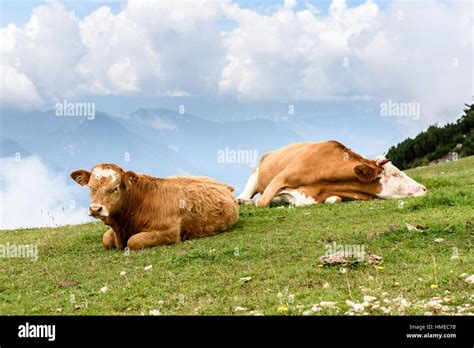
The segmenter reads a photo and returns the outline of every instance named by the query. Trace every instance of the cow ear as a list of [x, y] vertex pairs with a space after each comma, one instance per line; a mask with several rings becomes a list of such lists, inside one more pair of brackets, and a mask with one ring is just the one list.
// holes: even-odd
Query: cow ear
[[75, 181], [82, 186], [84, 186], [88, 184], [90, 177], [91, 173], [87, 171], [83, 170], [77, 170], [70, 173], [70, 177]]
[[131, 171], [128, 171], [124, 173], [123, 178], [123, 182], [126, 187], [130, 187], [132, 184], [138, 180], [138, 176], [135, 172]]
[[359, 180], [363, 182], [369, 182], [373, 181], [377, 178], [378, 174], [378, 172], [372, 167], [368, 165], [364, 164], [359, 164], [354, 167], [354, 172]]

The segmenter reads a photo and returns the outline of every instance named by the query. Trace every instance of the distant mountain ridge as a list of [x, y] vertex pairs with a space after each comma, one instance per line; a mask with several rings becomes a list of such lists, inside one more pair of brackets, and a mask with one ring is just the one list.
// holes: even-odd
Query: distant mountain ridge
[[[250, 163], [218, 163], [218, 152], [227, 149], [255, 151], [260, 153], [274, 149], [292, 142], [300, 141], [299, 136], [291, 130], [279, 126], [271, 120], [256, 120], [236, 122], [218, 122], [206, 120], [194, 115], [167, 109], [140, 109], [122, 118], [97, 111], [93, 120], [86, 117], [56, 116], [54, 110], [33, 112], [24, 112], [12, 109], [2, 109], [1, 124], [2, 128], [1, 153], [2, 157], [13, 157], [18, 151], [22, 156], [37, 155], [57, 170], [66, 173], [79, 168], [89, 168], [100, 162], [113, 162], [125, 168], [162, 177], [181, 174], [208, 175], [238, 186], [245, 181], [251, 169]], [[265, 133], [272, 136], [265, 137]]]

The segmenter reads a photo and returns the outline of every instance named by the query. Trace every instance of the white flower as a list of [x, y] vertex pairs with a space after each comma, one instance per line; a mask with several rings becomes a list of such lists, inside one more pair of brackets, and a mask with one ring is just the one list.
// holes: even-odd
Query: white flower
[[367, 295], [366, 294], [363, 298], [364, 302], [371, 302], [376, 300], [377, 298], [373, 296]]
[[126, 275], [126, 271], [122, 271], [118, 274], [121, 276], [122, 276]]
[[403, 298], [399, 298], [395, 299], [396, 302], [399, 307], [399, 309], [400, 311], [404, 311], [406, 308], [410, 307], [411, 303], [405, 299]]
[[247, 311], [247, 308], [241, 307], [242, 306], [238, 306], [233, 310], [236, 312], [240, 312]]
[[345, 273], [347, 273], [347, 268], [341, 267], [340, 270], [340, 272], [344, 274]]
[[313, 305], [311, 309], [311, 312], [317, 312], [321, 310], [321, 308], [316, 305]]
[[149, 265], [145, 267], [144, 270], [147, 271], [152, 269], [153, 267], [153, 265]]
[[330, 284], [327, 282], [323, 284], [323, 288], [328, 289], [326, 288], [330, 288]]
[[364, 305], [360, 304], [361, 303], [356, 303], [349, 300], [347, 300], [346, 303], [348, 305], [356, 312], [362, 312], [364, 309]]
[[247, 277], [240, 278], [240, 281], [244, 282], [248, 282], [252, 280], [252, 277], [251, 276], [247, 276]]
[[319, 305], [322, 307], [334, 307], [337, 303], [338, 302], [328, 301], [321, 301]]
[[445, 241], [445, 239], [441, 238], [437, 238], [433, 240], [437, 243], [441, 243]]
[[108, 291], [108, 287], [106, 286], [105, 286], [101, 288], [100, 291], [100, 292], [105, 293]]
[[151, 310], [149, 311], [149, 315], [153, 316], [157, 316], [161, 315], [161, 314], [160, 310], [156, 309]]

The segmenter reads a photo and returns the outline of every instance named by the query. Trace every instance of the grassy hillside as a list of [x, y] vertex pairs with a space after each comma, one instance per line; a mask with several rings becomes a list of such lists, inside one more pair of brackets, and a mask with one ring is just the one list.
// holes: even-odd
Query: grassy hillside
[[[0, 231], [0, 244], [38, 244], [40, 258], [35, 262], [27, 259], [9, 258], [0, 259], [0, 315], [95, 315], [136, 315], [153, 313], [166, 315], [225, 314], [289, 314], [293, 315], [348, 314], [474, 314], [472, 288], [464, 279], [473, 273], [474, 257], [472, 250], [474, 215], [474, 156], [455, 162], [410, 170], [409, 174], [429, 188], [427, 197], [390, 201], [349, 202], [340, 204], [293, 208], [258, 209], [246, 206], [241, 209], [241, 217], [234, 230], [216, 236], [139, 252], [107, 251], [102, 248], [101, 239], [106, 227], [100, 223], [53, 228]], [[318, 258], [326, 253], [325, 245], [333, 242], [362, 245], [364, 250], [383, 257], [383, 261], [379, 266], [364, 264], [347, 267], [322, 265]], [[375, 296], [361, 307], [352, 308], [355, 303], [363, 303], [366, 295]], [[323, 301], [337, 302], [333, 306]]]

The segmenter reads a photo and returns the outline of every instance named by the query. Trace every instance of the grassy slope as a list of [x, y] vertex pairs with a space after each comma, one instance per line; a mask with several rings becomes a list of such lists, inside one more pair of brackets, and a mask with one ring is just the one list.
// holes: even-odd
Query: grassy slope
[[[361, 301], [365, 294], [374, 295], [391, 313], [422, 314], [429, 312], [423, 305], [433, 297], [445, 297], [445, 291], [449, 290], [444, 308], [433, 313], [473, 313], [473, 307], [461, 308], [472, 303], [472, 287], [463, 280], [473, 272], [474, 260], [472, 246], [474, 215], [474, 156], [457, 162], [410, 170], [410, 174], [429, 188], [430, 194], [423, 198], [406, 199], [401, 209], [398, 201], [368, 201], [294, 208], [257, 209], [253, 207], [242, 207], [240, 220], [232, 231], [212, 237], [139, 252], [107, 251], [101, 247], [101, 236], [107, 228], [100, 223], [52, 228], [0, 231], [0, 243], [39, 244], [40, 257], [36, 263], [26, 259], [0, 259], [0, 314], [47, 314], [87, 315], [96, 314], [148, 314], [151, 309], [158, 309], [164, 314], [235, 314], [237, 306], [248, 309], [238, 313], [300, 314], [322, 301], [338, 301], [336, 307], [324, 307], [314, 314], [343, 314], [349, 309], [346, 300]], [[367, 265], [352, 267], [344, 274], [338, 266], [321, 266], [318, 257], [325, 254], [325, 244], [333, 241], [345, 244], [362, 244], [365, 250], [383, 257], [383, 269]], [[425, 226], [425, 230], [407, 231], [405, 223]], [[404, 311], [396, 304], [402, 297], [411, 303]], [[77, 281], [76, 285], [64, 288], [58, 286], [65, 281]], [[383, 310], [366, 308], [369, 314], [384, 314]], [[459, 259], [451, 260], [455, 247], [459, 254]], [[253, 277], [249, 282], [240, 281], [245, 276]], [[109, 287], [106, 293], [99, 292], [103, 286]], [[444, 238], [444, 242], [436, 243], [435, 238]], [[147, 265], [153, 265], [152, 270], [143, 270]]]

